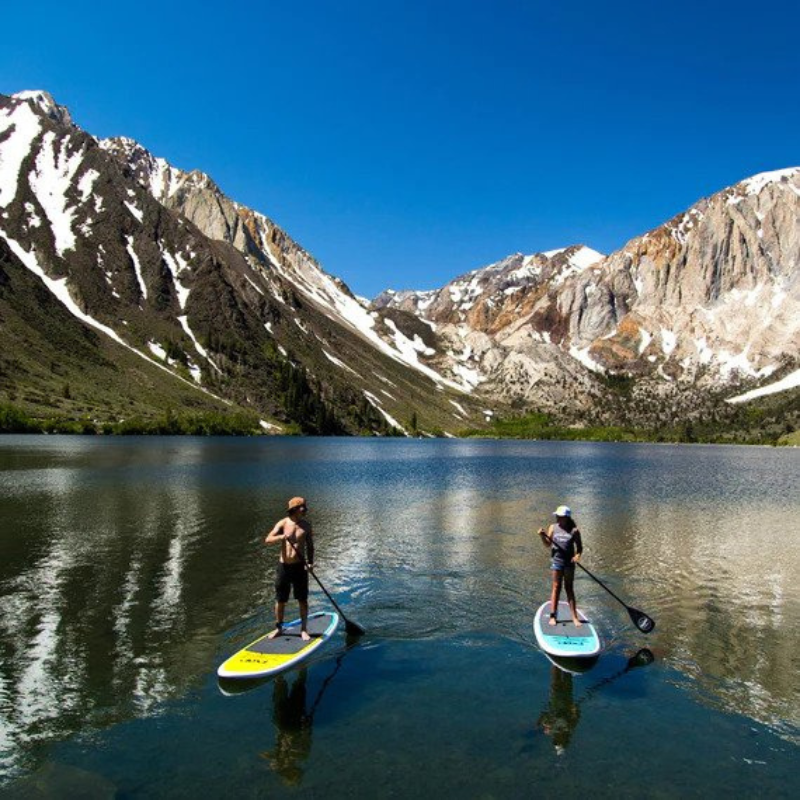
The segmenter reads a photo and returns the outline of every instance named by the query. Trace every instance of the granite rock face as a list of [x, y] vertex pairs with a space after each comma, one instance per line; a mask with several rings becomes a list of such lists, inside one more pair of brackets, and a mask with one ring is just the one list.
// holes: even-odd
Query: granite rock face
[[640, 389], [690, 397], [710, 391], [735, 393], [741, 386], [798, 366], [800, 343], [800, 168], [758, 175], [698, 202], [689, 210], [605, 257], [582, 246], [531, 256], [516, 255], [458, 278], [441, 289], [422, 293], [387, 291], [374, 300], [375, 307], [404, 309], [433, 324], [441, 337], [481, 344], [439, 361], [440, 371], [456, 373], [471, 370], [475, 386], [490, 395], [550, 410], [571, 402], [566, 395], [591, 391], [592, 377], [613, 374], [635, 378]]

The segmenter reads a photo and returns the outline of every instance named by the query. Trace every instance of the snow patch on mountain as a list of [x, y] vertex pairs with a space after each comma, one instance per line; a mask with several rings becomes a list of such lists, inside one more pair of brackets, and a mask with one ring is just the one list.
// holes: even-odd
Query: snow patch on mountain
[[91, 197], [94, 184], [99, 176], [99, 173], [95, 170], [89, 168], [81, 177], [78, 182], [78, 189], [81, 195], [81, 204], [86, 203]]
[[12, 95], [13, 98], [23, 103], [27, 106], [31, 104], [47, 117], [52, 120], [67, 125], [72, 125], [72, 120], [68, 110], [64, 107], [57, 104], [51, 94], [42, 90], [25, 90]]
[[56, 254], [63, 256], [66, 251], [74, 249], [76, 238], [72, 226], [76, 208], [70, 208], [67, 193], [83, 160], [83, 152], [68, 153], [69, 141], [64, 139], [57, 146], [55, 133], [47, 132], [44, 137], [35, 162], [35, 169], [29, 174], [29, 183], [48, 219], [55, 241]]
[[181, 273], [187, 270], [188, 266], [180, 255], [174, 256], [166, 250], [162, 242], [159, 242], [162, 259], [173, 277], [173, 285], [175, 289], [180, 308], [183, 312], [190, 292], [190, 290], [184, 287], [180, 279]]
[[380, 399], [368, 391], [364, 390], [364, 394], [367, 400], [386, 420], [389, 424], [408, 435], [404, 427], [382, 407]]
[[728, 399], [727, 402], [733, 404], [737, 404], [761, 397], [770, 395], [800, 387], [800, 369], [791, 373], [780, 380], [767, 386], [752, 390], [741, 395]]
[[561, 271], [558, 275], [553, 278], [552, 285], [557, 286], [561, 285], [569, 278], [602, 261], [606, 256], [588, 247], [582, 246], [568, 258], [566, 266]]
[[662, 347], [662, 351], [667, 358], [670, 356], [677, 346], [677, 336], [673, 331], [662, 328], [660, 332]]
[[325, 357], [332, 363], [341, 368], [349, 372], [358, 377], [360, 377], [358, 372], [354, 370], [342, 361], [329, 353], [323, 348], [322, 352]]
[[144, 300], [146, 300], [148, 296], [148, 291], [144, 279], [141, 264], [133, 246], [134, 243], [133, 236], [125, 236], [126, 246], [126, 250], [131, 260], [140, 289], [141, 294]]
[[591, 347], [579, 348], [573, 345], [569, 350], [569, 354], [575, 359], [581, 363], [591, 371], [597, 373], [604, 374], [606, 370], [600, 364], [593, 360], [589, 354], [590, 348]]
[[416, 359], [416, 353], [424, 355], [430, 356], [435, 354], [435, 350], [427, 346], [418, 335], [414, 336], [413, 340], [409, 338], [399, 330], [393, 320], [386, 318], [385, 325], [393, 331], [394, 337], [395, 345], [399, 351], [410, 359]]
[[794, 167], [780, 170], [765, 172], [751, 177], [743, 181], [739, 184], [748, 195], [758, 195], [766, 186], [787, 181], [800, 173], [800, 167]]
[[[221, 374], [220, 370], [203, 346], [199, 342], [196, 337], [189, 324], [187, 315], [182, 315], [176, 318], [187, 335], [192, 341], [196, 350], [217, 372]], [[200, 383], [200, 374], [198, 369], [195, 378], [196, 382]]]
[[123, 204], [137, 221], [141, 224], [143, 221], [143, 212], [136, 206], [132, 203], [124, 200]]

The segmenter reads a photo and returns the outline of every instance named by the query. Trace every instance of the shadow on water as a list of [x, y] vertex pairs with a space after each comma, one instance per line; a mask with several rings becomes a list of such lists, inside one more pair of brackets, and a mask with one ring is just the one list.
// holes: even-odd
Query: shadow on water
[[655, 657], [650, 649], [642, 648], [629, 658], [624, 668], [595, 683], [583, 692], [577, 699], [574, 695], [573, 676], [590, 672], [597, 663], [600, 658], [584, 659], [547, 657], [551, 663], [550, 684], [547, 707], [541, 712], [535, 728], [551, 738], [556, 754], [561, 756], [569, 746], [581, 716], [581, 705], [603, 689], [636, 668], [650, 665], [655, 661]]

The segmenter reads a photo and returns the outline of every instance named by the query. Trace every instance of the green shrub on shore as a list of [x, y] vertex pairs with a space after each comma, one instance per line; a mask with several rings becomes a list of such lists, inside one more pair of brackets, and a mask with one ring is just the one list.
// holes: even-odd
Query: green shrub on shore
[[682, 443], [723, 443], [775, 445], [779, 443], [779, 436], [756, 427], [733, 432], [722, 425], [709, 422], [693, 424], [687, 421], [676, 425], [649, 429], [632, 426], [604, 426], [598, 425], [568, 426], [554, 422], [548, 413], [534, 413], [510, 418], [495, 418], [490, 428], [483, 430], [473, 429], [461, 432], [461, 437], [474, 437], [582, 441]]
[[0, 405], [0, 433], [19, 433], [38, 432], [40, 429], [29, 416], [20, 409], [10, 404]]
[[31, 417], [22, 410], [12, 405], [0, 405], [0, 433], [96, 434], [115, 435], [255, 435], [263, 433], [258, 416], [241, 411], [223, 412], [205, 412], [177, 414], [169, 410], [159, 417], [151, 418], [135, 417], [115, 422], [111, 421], [98, 422], [87, 418], [75, 419], [56, 417], [44, 419]]

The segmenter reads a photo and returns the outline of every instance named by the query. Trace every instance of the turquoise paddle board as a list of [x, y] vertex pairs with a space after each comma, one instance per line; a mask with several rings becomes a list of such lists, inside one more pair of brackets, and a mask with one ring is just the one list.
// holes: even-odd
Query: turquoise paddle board
[[549, 601], [541, 605], [535, 616], [533, 626], [537, 642], [545, 654], [560, 658], [593, 658], [602, 651], [602, 642], [593, 624], [589, 621], [580, 608], [578, 608], [578, 617], [582, 624], [577, 627], [573, 622], [568, 603], [563, 601], [559, 603], [555, 626], [548, 623], [551, 606]]
[[307, 622], [307, 630], [311, 637], [309, 641], [304, 641], [301, 636], [301, 619], [284, 624], [281, 634], [270, 639], [268, 634], [263, 635], [233, 655], [218, 667], [217, 673], [220, 678], [235, 679], [249, 679], [265, 677], [279, 673], [291, 668], [308, 657], [326, 642], [335, 631], [339, 624], [340, 617], [336, 612], [323, 611], [309, 615]]

